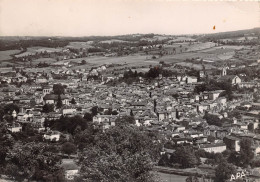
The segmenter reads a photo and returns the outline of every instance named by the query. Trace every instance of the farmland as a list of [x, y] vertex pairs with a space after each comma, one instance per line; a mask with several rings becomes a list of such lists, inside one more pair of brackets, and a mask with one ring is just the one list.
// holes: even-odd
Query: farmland
[[112, 39], [110, 40], [106, 40], [98, 42], [101, 43], [105, 43], [112, 44], [110, 43], [116, 42], [123, 43], [124, 42], [125, 43], [129, 41], [118, 40], [116, 39]]
[[[84, 59], [87, 63], [88, 64], [74, 67], [75, 69], [80, 68], [88, 69], [91, 66], [98, 66], [106, 64], [120, 64], [124, 67], [130, 67], [134, 66], [138, 67], [150, 65], [155, 65], [159, 63], [159, 61], [155, 60], [148, 61], [146, 58], [147, 58], [147, 56], [137, 55], [130, 55], [132, 56], [113, 57], [108, 57], [98, 56], [88, 57], [75, 59], [69, 60], [71, 59], [64, 61], [66, 62], [71, 61], [76, 62], [80, 62]], [[117, 67], [118, 68], [121, 66]]]
[[31, 55], [35, 55], [37, 53], [45, 52], [49, 53], [54, 52], [61, 52], [62, 50], [62, 48], [55, 48], [41, 47], [35, 46], [37, 47], [31, 47], [27, 48], [27, 51], [20, 54], [15, 55], [16, 58], [17, 56], [17, 58]]
[[186, 182], [186, 178], [189, 176], [183, 176], [174, 174], [170, 174], [157, 172], [157, 174], [162, 181], [165, 182]]
[[40, 63], [45, 63], [50, 64], [54, 62], [56, 62], [56, 60], [52, 58], [40, 58], [35, 60], [31, 63], [34, 65], [36, 65]]
[[91, 43], [93, 42], [70, 42], [68, 46], [65, 46], [68, 48], [79, 49], [83, 48], [81, 49], [85, 49], [92, 48]]
[[0, 51], [0, 61], [9, 60], [13, 58], [10, 56], [18, 53], [22, 51], [20, 50], [9, 50], [5, 51]]
[[[17, 49], [15, 50], [1, 51], [0, 54], [1, 67], [10, 66], [13, 64], [27, 66], [35, 66], [41, 63], [45, 63], [49, 64], [54, 63], [61, 63], [68, 62], [72, 69], [77, 69], [82, 68], [89, 70], [93, 67], [97, 67], [106, 64], [114, 64], [118, 66], [116, 69], [131, 68], [142, 72], [151, 66], [157, 65], [161, 62], [168, 64], [176, 64], [182, 66], [198, 69], [202, 69], [202, 62], [207, 70], [222, 64], [225, 61], [233, 61], [237, 62], [248, 59], [253, 60], [258, 56], [248, 52], [252, 47], [248, 45], [238, 44], [227, 45], [211, 40], [204, 40], [200, 39], [200, 36], [185, 36], [159, 35], [149, 34], [143, 35], [139, 34], [137, 35], [130, 35], [124, 36], [79, 38], [49, 39], [35, 42], [41, 44], [46, 43], [46, 46], [35, 46], [21, 47], [22, 52]], [[83, 65], [77, 64], [82, 62], [83, 59], [87, 63]], [[10, 56], [15, 55], [15, 59]], [[55, 40], [57, 44], [53, 44]], [[243, 51], [246, 51], [244, 55]]]

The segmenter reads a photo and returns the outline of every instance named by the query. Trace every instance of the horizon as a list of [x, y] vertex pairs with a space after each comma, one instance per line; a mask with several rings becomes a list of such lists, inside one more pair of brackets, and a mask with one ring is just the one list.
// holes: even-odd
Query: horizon
[[64, 38], [79, 38], [96, 37], [113, 37], [122, 36], [139, 35], [145, 35], [152, 34], [156, 36], [156, 35], [167, 36], [194, 36], [211, 35], [221, 33], [235, 32], [239, 31], [243, 31], [250, 30], [259, 29], [260, 32], [260, 27], [253, 27], [255, 28], [243, 29], [229, 31], [217, 32], [211, 33], [207, 33], [189, 34], [160, 34], [149, 32], [151, 33], [135, 33], [127, 34], [109, 35], [90, 35], [84, 36], [86, 35], [80, 36], [70, 36], [72, 35], [64, 36], [58, 36], [60, 35], [54, 36], [56, 35], [52, 36], [38, 35], [33, 36], [29, 35], [22, 36], [18, 35], [4, 36], [0, 35], [0, 37], [31, 37], [35, 38], [40, 37], [49, 38], [53, 37]]
[[0, 35], [0, 37], [47, 37], [53, 37], [70, 38], [76, 38], [93, 37], [113, 37], [122, 36], [139, 35], [146, 35], [151, 34], [155, 35], [168, 36], [195, 36], [208, 35], [222, 33], [234, 32], [241, 31], [251, 30], [258, 29], [260, 30], [260, 27], [253, 27], [255, 28], [243, 29], [228, 31], [221, 32], [207, 33], [189, 34], [160, 34], [149, 32], [151, 33], [135, 33], [127, 34], [109, 35], [91, 35], [75, 36], [67, 35], [69, 36], [64, 35], [66, 36], [55, 35], [51, 36], [43, 35], [27, 35], [23, 36], [17, 35], [10, 35], [4, 36]]
[[129, 0], [122, 1], [116, 0], [99, 0], [97, 1], [89, 0], [2, 0], [0, 2], [0, 36], [5, 37], [9, 36], [28, 37], [79, 37], [102, 36], [113, 36], [137, 34], [150, 34], [150, 33], [162, 35], [188, 35], [209, 34], [250, 29], [256, 28], [260, 27], [260, 2], [256, 2], [252, 1], [248, 2], [185, 2], [166, 0], [141, 0], [143, 1]]

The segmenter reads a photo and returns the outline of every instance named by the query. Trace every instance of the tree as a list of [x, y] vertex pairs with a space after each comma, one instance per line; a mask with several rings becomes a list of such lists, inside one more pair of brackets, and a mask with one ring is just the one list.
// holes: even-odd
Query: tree
[[56, 105], [58, 109], [62, 107], [62, 103], [61, 96], [59, 94], [58, 97], [57, 104]]
[[243, 167], [246, 167], [251, 161], [254, 157], [254, 153], [252, 149], [253, 145], [253, 140], [251, 139], [245, 139], [247, 138], [240, 140], [240, 153], [241, 157], [240, 161]]
[[92, 121], [93, 119], [93, 118], [92, 114], [91, 114], [87, 112], [85, 113], [83, 118], [87, 120], [88, 121]]
[[64, 172], [60, 166], [61, 159], [58, 155], [48, 150], [50, 145], [42, 143], [37, 143], [31, 142], [21, 145], [17, 146], [9, 152], [8, 160], [6, 169], [5, 174], [12, 177], [18, 181], [22, 181], [26, 179], [30, 181], [64, 181]]
[[188, 168], [195, 167], [198, 163], [199, 165], [199, 161], [196, 155], [195, 156], [195, 152], [192, 147], [188, 146], [180, 146], [182, 147], [178, 147], [174, 153], [173, 153], [171, 157], [171, 161], [172, 163], [176, 163], [180, 164], [182, 168]]
[[94, 106], [93, 108], [92, 106], [91, 113], [92, 111], [92, 116], [96, 116], [98, 112], [98, 106]]
[[11, 104], [13, 103], [9, 104], [8, 104], [4, 106], [4, 113], [7, 114], [13, 114], [11, 113], [15, 110], [17, 114], [19, 111], [19, 107], [15, 104]]
[[113, 115], [118, 115], [118, 112], [115, 110], [110, 113]]
[[51, 122], [46, 123], [47, 126], [54, 130], [57, 130], [61, 132], [66, 132], [71, 134], [74, 135], [75, 133], [76, 128], [80, 128], [80, 130], [85, 130], [90, 122], [78, 115], [71, 117], [67, 117], [61, 116], [61, 118], [56, 120], [52, 120]]
[[115, 121], [116, 125], [124, 125], [135, 124], [135, 118], [132, 116], [125, 116], [121, 117], [118, 117]]
[[42, 112], [47, 113], [55, 111], [54, 110], [54, 105], [52, 104], [45, 104], [43, 107]]
[[236, 170], [234, 166], [233, 165], [226, 162], [221, 162], [216, 168], [215, 170], [216, 182], [222, 182], [226, 180], [230, 179], [232, 174], [235, 174]]
[[76, 102], [74, 98], [73, 97], [70, 103], [72, 104], [76, 104]]
[[63, 153], [64, 153], [70, 156], [72, 154], [76, 152], [77, 151], [77, 147], [72, 143], [71, 142], [67, 142], [62, 145], [62, 149]]
[[86, 148], [90, 146], [93, 146], [94, 145], [94, 141], [95, 133], [97, 130], [95, 130], [92, 124], [90, 125], [84, 130], [76, 133], [74, 139], [75, 144], [77, 145], [79, 150], [83, 151]]
[[199, 180], [197, 176], [197, 175], [193, 176], [188, 176], [190, 177], [186, 178], [186, 182], [199, 182]]
[[208, 140], [211, 144], [212, 143], [217, 139], [213, 136], [209, 135], [207, 138], [207, 142]]
[[150, 172], [153, 167], [152, 161], [157, 160], [159, 156], [159, 152], [162, 146], [159, 142], [152, 142], [156, 140], [149, 136], [147, 132], [142, 131], [137, 127], [133, 125], [126, 124], [124, 125], [117, 125], [108, 129], [104, 132], [101, 131], [97, 133], [94, 138], [93, 145], [86, 148], [82, 154], [79, 161], [81, 166], [79, 181], [102, 181], [106, 182], [115, 181], [128, 181], [143, 182], [154, 181], [154, 179]]
[[132, 116], [134, 116], [132, 109], [130, 112], [130, 116], [134, 117]]
[[81, 63], [82, 65], [86, 65], [84, 64], [88, 63], [84, 60], [82, 60]]
[[53, 87], [54, 94], [60, 95], [65, 93], [65, 89], [63, 85], [59, 84], [54, 84]]
[[8, 136], [9, 132], [7, 129], [6, 122], [2, 121], [1, 123], [0, 121], [0, 146], [1, 150], [0, 151], [0, 169], [5, 166], [2, 165], [5, 163], [5, 160], [7, 156], [8, 151], [11, 149], [14, 143], [14, 141], [13, 137]]
[[222, 126], [223, 122], [222, 123], [221, 119], [218, 118], [218, 116], [210, 114], [209, 114], [206, 112], [204, 116], [204, 119], [206, 119], [207, 123], [210, 125]]
[[163, 154], [158, 162], [159, 167], [160, 166], [171, 167], [172, 166], [170, 162], [169, 158], [167, 154]]

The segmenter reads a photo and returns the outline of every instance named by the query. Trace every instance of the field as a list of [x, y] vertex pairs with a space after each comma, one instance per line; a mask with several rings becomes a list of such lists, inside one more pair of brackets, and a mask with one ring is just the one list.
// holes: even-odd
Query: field
[[106, 40], [98, 42], [101, 43], [106, 43], [110, 44], [114, 42], [121, 43], [125, 42], [123, 43], [130, 42], [128, 41], [118, 40], [116, 39], [112, 39], [110, 40]]
[[211, 48], [215, 46], [215, 43], [207, 42], [205, 43], [196, 43], [192, 44], [186, 48], [188, 48], [187, 52], [188, 51], [197, 51]]
[[115, 68], [126, 67], [131, 67], [135, 66], [138, 67], [152, 65], [157, 65], [159, 62], [159, 60], [147, 60], [147, 56], [137, 55], [130, 55], [132, 56], [116, 57], [101, 57], [103, 56], [88, 57], [75, 59], [71, 59], [59, 61], [60, 63], [65, 62], [71, 61], [80, 63], [83, 59], [84, 60], [88, 63], [85, 65], [76, 66], [73, 68], [77, 69], [81, 68], [88, 69], [106, 64], [119, 64], [122, 66], [118, 66]]
[[0, 51], [0, 61], [9, 60], [13, 58], [10, 56], [18, 53], [22, 51], [19, 50], [9, 50], [5, 51]]
[[38, 51], [38, 53], [45, 52], [45, 51], [49, 53], [54, 52], [61, 52], [62, 50], [62, 48], [52, 48], [44, 47], [40, 47], [36, 46], [38, 47], [29, 47], [26, 52], [16, 55], [14, 56], [17, 57], [21, 57], [31, 55], [35, 55]]
[[38, 58], [40, 59], [36, 59], [31, 62], [33, 63], [31, 64], [36, 65], [40, 63], [47, 63], [48, 64], [56, 62], [56, 60], [52, 58]]
[[[123, 69], [130, 68], [135, 69], [142, 72], [146, 70], [151, 66], [157, 65], [161, 60], [168, 64], [176, 64], [197, 69], [203, 69], [199, 59], [203, 59], [206, 69], [214, 68], [213, 63], [232, 59], [235, 54], [235, 51], [243, 49], [249, 46], [218, 46], [214, 43], [210, 42], [202, 43], [204, 42], [183, 42], [181, 43], [174, 43], [171, 45], [164, 45], [163, 49], [168, 53], [168, 54], [158, 58], [158, 54], [156, 59], [152, 59], [153, 52], [148, 55], [142, 52], [132, 55], [120, 57], [116, 57], [94, 56], [87, 57], [74, 59], [70, 59], [59, 61], [61, 63], [66, 62], [70, 62], [79, 63], [84, 59], [87, 63], [84, 65], [74, 66], [71, 68], [76, 69], [82, 68], [88, 70], [92, 67], [97, 67], [101, 65], [108, 64], [115, 64], [118, 66], [109, 68], [110, 69]], [[17, 54], [16, 57], [21, 57], [27, 55], [33, 55], [40, 52], [61, 52], [64, 48], [51, 48], [35, 46], [36, 47], [29, 47], [26, 52], [19, 54], [20, 50], [0, 51], [0, 66], [12, 65], [13, 64], [10, 60], [12, 54]], [[81, 42], [75, 41], [76, 42], [71, 42], [65, 48], [86, 49], [91, 48], [92, 41], [85, 42]], [[57, 61], [53, 58], [38, 58], [40, 59], [33, 60], [32, 64], [35, 65], [41, 63], [52, 63]], [[117, 39], [112, 39], [108, 40], [100, 41], [104, 43], [119, 42], [127, 42]], [[186, 37], [178, 37], [173, 40], [193, 40], [192, 38]], [[154, 39], [158, 40], [162, 38], [162, 36], [154, 36], [151, 40]], [[19, 65], [25, 65], [21, 62], [15, 63]], [[174, 38], [169, 36], [163, 36], [165, 38]], [[145, 38], [146, 40], [151, 39], [149, 38]], [[155, 51], [155, 56], [158, 52]], [[189, 59], [189, 61], [185, 60]]]
[[93, 47], [89, 44], [93, 43], [89, 41], [90, 42], [70, 42], [69, 45], [65, 46], [68, 48], [81, 49], [81, 48], [84, 49], [92, 48]]
[[[176, 64], [181, 66], [193, 68], [197, 70], [202, 70], [203, 68], [201, 64], [192, 63], [188, 62], [178, 62], [180, 63], [176, 63]], [[204, 64], [205, 68], [206, 69], [210, 69], [215, 68], [215, 67], [209, 64]]]
[[152, 38], [143, 38], [139, 40], [146, 41], [151, 41], [149, 42], [156, 41], [160, 41], [168, 39], [171, 39], [173, 37], [169, 36], [155, 36]]
[[196, 40], [188, 37], [178, 37], [172, 40], [169, 40], [168, 43], [180, 42], [184, 41], [183, 42], [195, 41]]
[[169, 174], [157, 172], [155, 173], [158, 174], [159, 178], [164, 182], [186, 182], [186, 178], [189, 176], [184, 176], [172, 174]]

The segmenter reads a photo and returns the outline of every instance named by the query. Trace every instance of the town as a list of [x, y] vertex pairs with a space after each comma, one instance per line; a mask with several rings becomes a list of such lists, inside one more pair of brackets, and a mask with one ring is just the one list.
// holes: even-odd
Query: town
[[62, 38], [53, 37], [43, 38], [20, 38], [1, 39], [0, 96], [0, 146], [0, 170], [1, 178], [6, 180], [64, 181], [152, 181], [152, 176], [168, 180], [177, 176], [176, 181], [257, 181], [260, 177], [260, 124], [260, 59], [259, 28], [256, 29], [208, 35], [180, 36], [171, 36], [152, 34], [139, 34], [110, 37]]

